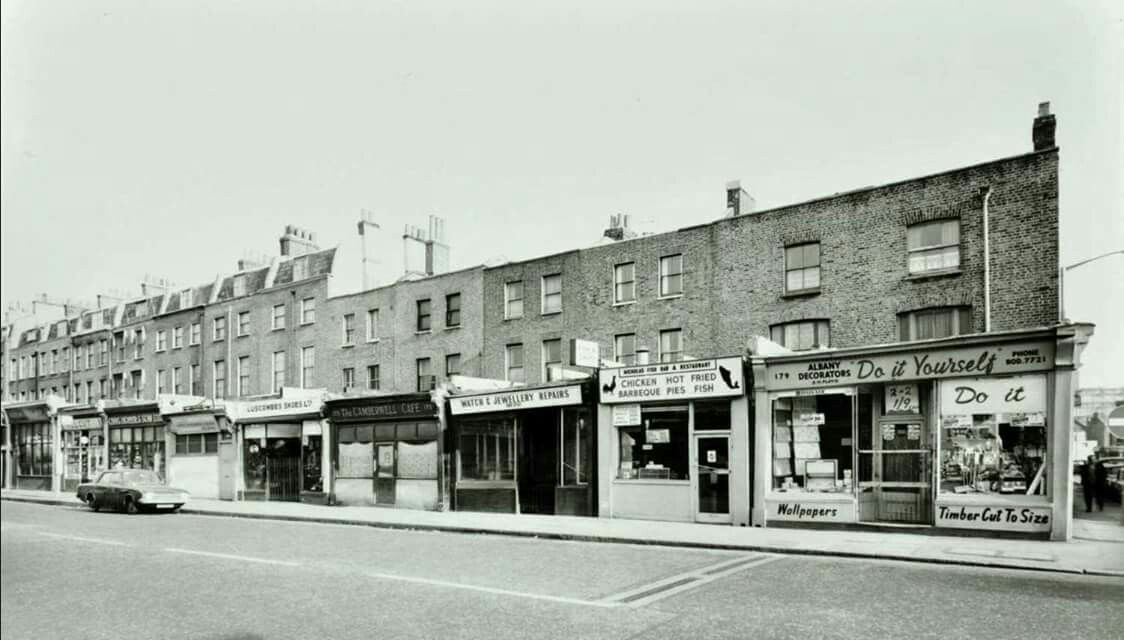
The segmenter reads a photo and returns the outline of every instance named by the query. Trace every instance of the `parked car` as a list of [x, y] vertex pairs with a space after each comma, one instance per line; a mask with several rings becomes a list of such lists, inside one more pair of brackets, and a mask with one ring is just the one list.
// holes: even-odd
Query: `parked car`
[[82, 484], [77, 487], [77, 497], [85, 502], [92, 510], [97, 511], [103, 508], [117, 509], [132, 514], [145, 510], [166, 510], [172, 512], [178, 511], [188, 499], [189, 493], [182, 489], [166, 486], [155, 472], [147, 470], [129, 469], [111, 469], [101, 473], [95, 482]]

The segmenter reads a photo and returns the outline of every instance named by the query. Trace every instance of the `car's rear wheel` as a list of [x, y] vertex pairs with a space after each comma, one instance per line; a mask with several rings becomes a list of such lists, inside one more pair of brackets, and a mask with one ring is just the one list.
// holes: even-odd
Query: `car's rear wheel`
[[126, 498], [126, 502], [125, 505], [127, 513], [131, 515], [137, 515], [140, 511], [139, 504], [132, 498]]
[[86, 497], [86, 502], [88, 507], [95, 512], [99, 511], [100, 507], [93, 493], [89, 493]]

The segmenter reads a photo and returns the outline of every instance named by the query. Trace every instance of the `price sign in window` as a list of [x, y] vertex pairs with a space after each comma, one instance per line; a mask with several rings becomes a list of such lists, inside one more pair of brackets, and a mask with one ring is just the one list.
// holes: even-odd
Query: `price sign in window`
[[885, 410], [887, 414], [918, 414], [920, 411], [918, 397], [918, 386], [914, 384], [908, 384], [904, 385], [887, 385], [885, 388]]

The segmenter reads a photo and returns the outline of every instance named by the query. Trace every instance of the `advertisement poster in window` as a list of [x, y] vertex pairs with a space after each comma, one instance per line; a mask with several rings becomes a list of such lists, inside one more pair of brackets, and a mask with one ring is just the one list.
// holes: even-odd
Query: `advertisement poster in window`
[[914, 384], [907, 384], [903, 385], [887, 385], [885, 388], [885, 409], [887, 414], [915, 414], [919, 413], [918, 391], [918, 385]]

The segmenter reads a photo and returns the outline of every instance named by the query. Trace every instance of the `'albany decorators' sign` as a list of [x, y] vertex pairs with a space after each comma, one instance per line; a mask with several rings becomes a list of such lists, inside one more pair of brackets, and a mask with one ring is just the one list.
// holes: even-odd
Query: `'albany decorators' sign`
[[578, 405], [582, 402], [581, 385], [538, 389], [527, 389], [488, 394], [450, 398], [450, 409], [452, 414], [457, 415], [560, 406]]
[[1033, 507], [985, 505], [949, 505], [937, 504], [935, 525], [941, 527], [1023, 532], [1049, 532], [1051, 528], [1051, 507]]
[[674, 400], [711, 397], [736, 396], [744, 394], [742, 360], [739, 356], [715, 359], [693, 360], [618, 368], [604, 369], [600, 372], [601, 402], [605, 403]]
[[1047, 371], [1052, 367], [1054, 360], [1054, 342], [1047, 340], [1038, 340], [996, 345], [968, 347], [950, 347], [919, 351], [849, 357], [828, 357], [792, 362], [782, 361], [770, 362], [767, 367], [766, 386], [768, 390], [775, 390], [913, 380]]

